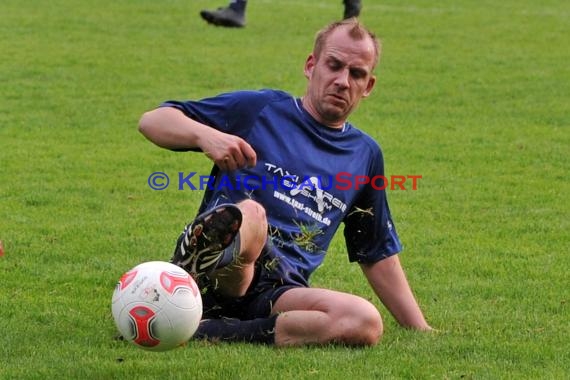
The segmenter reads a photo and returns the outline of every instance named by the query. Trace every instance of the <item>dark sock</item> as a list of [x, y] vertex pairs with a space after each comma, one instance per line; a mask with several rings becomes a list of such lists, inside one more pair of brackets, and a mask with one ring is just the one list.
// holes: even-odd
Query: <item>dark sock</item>
[[246, 7], [247, 4], [247, 0], [232, 0], [229, 5], [229, 9], [230, 8], [237, 12], [244, 15]]
[[257, 343], [266, 344], [274, 344], [275, 326], [277, 315], [274, 315], [267, 318], [259, 318], [251, 320], [247, 320], [243, 321], [235, 318], [207, 319], [201, 322], [194, 336], [194, 339], [214, 341], [237, 342]]

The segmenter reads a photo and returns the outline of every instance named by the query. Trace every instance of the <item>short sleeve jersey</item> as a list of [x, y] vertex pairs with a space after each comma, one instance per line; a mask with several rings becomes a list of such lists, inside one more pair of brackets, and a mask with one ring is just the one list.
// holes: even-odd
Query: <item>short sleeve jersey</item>
[[343, 128], [333, 129], [319, 123], [303, 108], [301, 100], [281, 91], [273, 90], [238, 91], [196, 101], [168, 101], [160, 105], [179, 109], [188, 117], [226, 133], [239, 136], [248, 142], [257, 154], [257, 166], [230, 172], [222, 172], [215, 165], [211, 174], [214, 179], [206, 191], [200, 211], [222, 203], [236, 203], [245, 199], [253, 199], [265, 207], [269, 228], [270, 258], [265, 261], [270, 266], [275, 280], [307, 286], [311, 274], [323, 261], [331, 240], [343, 221], [349, 261], [363, 263], [374, 263], [401, 251], [401, 245], [390, 214], [385, 191], [380, 187], [356, 182], [366, 182], [358, 179], [384, 176], [383, 156], [379, 145], [369, 136], [347, 122]]

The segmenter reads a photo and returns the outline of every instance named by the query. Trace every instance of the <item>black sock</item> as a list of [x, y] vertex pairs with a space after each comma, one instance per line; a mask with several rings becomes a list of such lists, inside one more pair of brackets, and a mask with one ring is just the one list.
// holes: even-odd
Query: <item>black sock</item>
[[241, 342], [268, 344], [274, 344], [275, 326], [277, 315], [274, 315], [267, 318], [259, 318], [251, 320], [241, 320], [233, 318], [211, 319], [202, 320], [194, 336], [194, 339], [214, 341]]
[[247, 0], [232, 0], [229, 5], [229, 9], [230, 8], [237, 12], [244, 15], [246, 7], [247, 4]]

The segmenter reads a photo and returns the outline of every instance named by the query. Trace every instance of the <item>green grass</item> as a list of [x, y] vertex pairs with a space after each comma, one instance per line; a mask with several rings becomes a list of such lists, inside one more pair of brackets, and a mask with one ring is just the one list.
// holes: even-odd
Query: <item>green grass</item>
[[149, 189], [145, 181], [153, 171], [208, 173], [209, 161], [198, 155], [166, 152], [155, 147], [135, 131], [139, 115], [166, 99], [197, 98], [233, 89], [275, 87], [300, 95], [306, 83], [301, 70], [316, 30], [343, 13], [340, 1], [251, 1], [247, 29], [231, 30], [206, 26], [197, 15], [199, 10], [223, 4], [210, 1], [30, 1], [3, 0], [0, 12], [0, 235], [7, 252], [0, 259], [0, 379], [24, 378], [345, 379], [415, 378], [420, 379], [567, 378], [570, 367], [570, 330], [568, 302], [569, 232], [570, 64], [570, 4], [565, 1], [425, 1], [365, 0], [362, 20], [384, 39], [384, 52], [375, 93], [362, 104], [352, 120], [382, 143], [388, 175], [422, 174], [417, 191], [389, 191], [391, 208], [405, 248], [402, 259], [415, 292], [431, 324], [442, 331], [435, 335], [402, 330], [373, 296], [357, 266], [348, 264], [340, 235], [332, 243], [329, 257], [313, 278], [313, 284], [355, 293], [375, 301], [385, 318], [386, 333], [380, 346], [364, 349], [337, 347], [281, 349], [248, 345], [190, 343], [187, 347], [158, 355], [112, 339], [115, 332], [109, 303], [116, 280], [124, 271], [142, 261], [168, 258], [176, 235], [199, 204], [201, 192]]

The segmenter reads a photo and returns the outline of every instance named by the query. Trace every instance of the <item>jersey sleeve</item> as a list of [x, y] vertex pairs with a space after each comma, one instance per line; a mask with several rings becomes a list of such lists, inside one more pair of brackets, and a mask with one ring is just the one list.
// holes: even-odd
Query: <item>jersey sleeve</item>
[[[398, 235], [391, 216], [385, 190], [380, 190], [378, 186], [374, 189], [369, 183], [359, 195], [349, 210], [344, 220], [345, 227], [344, 232], [345, 240], [350, 261], [368, 264], [376, 262], [400, 252], [402, 248]], [[378, 146], [378, 152], [374, 155], [368, 175], [372, 178], [379, 175], [384, 176], [384, 165], [381, 151]], [[383, 182], [379, 180], [379, 185]]]
[[161, 104], [160, 107], [172, 107], [181, 111], [188, 117], [223, 132], [246, 138], [260, 112], [275, 96], [275, 91], [269, 90], [262, 90], [260, 91], [236, 91], [198, 100], [192, 100], [182, 101], [170, 100]]

